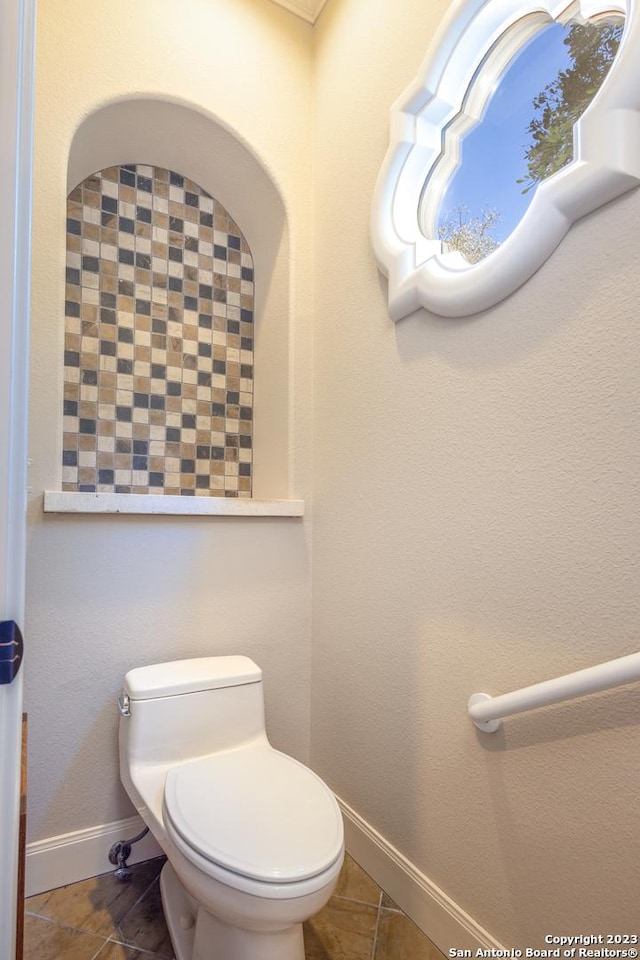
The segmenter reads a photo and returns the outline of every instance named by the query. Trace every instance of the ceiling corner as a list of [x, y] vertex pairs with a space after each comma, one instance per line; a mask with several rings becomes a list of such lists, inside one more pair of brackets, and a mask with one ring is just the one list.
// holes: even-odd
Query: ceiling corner
[[273, 2], [286, 9], [313, 25], [328, 0], [270, 0]]

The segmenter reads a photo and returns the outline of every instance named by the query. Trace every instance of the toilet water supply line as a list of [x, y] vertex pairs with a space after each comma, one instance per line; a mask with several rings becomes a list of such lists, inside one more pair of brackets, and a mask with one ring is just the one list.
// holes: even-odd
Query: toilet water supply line
[[477, 728], [485, 733], [492, 733], [498, 730], [504, 717], [600, 691], [640, 680], [640, 652], [520, 689], [494, 698], [484, 693], [474, 693], [468, 701], [468, 714]]
[[132, 869], [125, 863], [131, 854], [131, 846], [140, 840], [149, 832], [149, 828], [146, 827], [134, 837], [128, 840], [118, 841], [112, 845], [109, 851], [109, 862], [116, 866], [115, 875], [119, 880], [124, 881], [131, 879], [132, 875]]

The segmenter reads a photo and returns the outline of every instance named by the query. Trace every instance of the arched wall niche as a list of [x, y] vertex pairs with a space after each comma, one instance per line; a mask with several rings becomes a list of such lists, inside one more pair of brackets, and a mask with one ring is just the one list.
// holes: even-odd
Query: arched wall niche
[[254, 258], [255, 298], [253, 468], [253, 496], [259, 498], [288, 498], [291, 494], [289, 453], [290, 405], [289, 357], [290, 349], [289, 248], [287, 217], [281, 194], [261, 163], [236, 135], [212, 117], [183, 103], [145, 98], [115, 101], [94, 111], [80, 123], [71, 142], [67, 171], [67, 194], [95, 171], [122, 164], [139, 163], [172, 169], [195, 181], [224, 206], [242, 230]]

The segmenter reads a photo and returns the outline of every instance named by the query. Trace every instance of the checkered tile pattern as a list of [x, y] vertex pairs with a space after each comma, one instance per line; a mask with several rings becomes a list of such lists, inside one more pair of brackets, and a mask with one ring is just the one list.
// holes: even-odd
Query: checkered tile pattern
[[242, 234], [221, 205], [196, 184], [173, 171], [139, 164], [109, 168], [86, 179], [68, 197], [63, 462], [63, 490], [72, 491], [251, 497], [253, 394], [253, 260]]

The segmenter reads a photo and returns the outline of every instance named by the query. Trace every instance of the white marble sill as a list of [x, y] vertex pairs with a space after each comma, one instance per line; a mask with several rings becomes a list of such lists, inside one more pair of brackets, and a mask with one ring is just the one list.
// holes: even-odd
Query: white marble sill
[[302, 517], [304, 513], [304, 500], [277, 500], [245, 498], [202, 497], [101, 493], [82, 493], [62, 491], [44, 491], [44, 513], [94, 514], [117, 514], [203, 516], [264, 517]]

